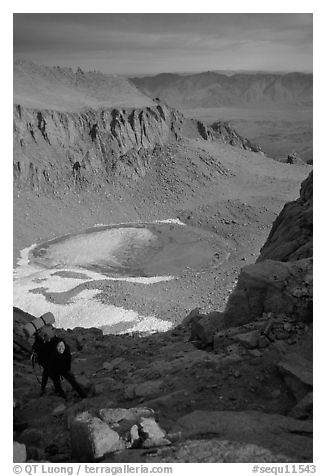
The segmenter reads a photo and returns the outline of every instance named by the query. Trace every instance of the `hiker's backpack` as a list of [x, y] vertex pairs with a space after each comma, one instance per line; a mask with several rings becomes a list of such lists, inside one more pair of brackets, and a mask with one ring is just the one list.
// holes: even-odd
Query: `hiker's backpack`
[[40, 330], [42, 327], [54, 324], [55, 320], [54, 316], [51, 312], [47, 312], [38, 318], [35, 319], [29, 323], [25, 325], [24, 325], [23, 329], [28, 339], [33, 336], [36, 332]]

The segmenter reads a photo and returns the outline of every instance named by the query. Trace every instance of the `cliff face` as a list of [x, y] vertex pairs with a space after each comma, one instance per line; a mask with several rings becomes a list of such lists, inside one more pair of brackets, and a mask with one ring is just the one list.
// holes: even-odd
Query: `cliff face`
[[[193, 119], [186, 119], [180, 112], [158, 100], [140, 92], [135, 85], [126, 78], [94, 71], [84, 72], [79, 68], [75, 72], [71, 68], [49, 67], [18, 60], [14, 65], [14, 185], [19, 189], [30, 189], [38, 192], [55, 191], [71, 187], [75, 180], [86, 190], [107, 183], [114, 184], [117, 179], [140, 180], [150, 171], [156, 159], [152, 155], [155, 147], [180, 142], [186, 138], [226, 142], [222, 134]], [[233, 145], [251, 150], [240, 137]]]
[[260, 316], [264, 313], [284, 313], [290, 315], [293, 319], [312, 322], [313, 292], [313, 178], [312, 172], [302, 184], [299, 198], [295, 201], [286, 204], [274, 223], [269, 236], [256, 263], [245, 267], [241, 271], [236, 288], [230, 297], [225, 313], [225, 321], [228, 325], [243, 324]]
[[236, 131], [228, 122], [218, 121], [210, 125], [213, 131], [213, 135], [221, 141], [225, 143], [230, 145], [239, 147], [246, 150], [250, 150], [256, 152], [260, 152], [261, 148], [257, 145], [253, 143], [249, 140], [243, 137], [239, 134]]
[[[17, 105], [14, 109], [14, 177], [17, 187], [23, 187], [40, 188], [52, 184], [56, 185], [59, 180], [70, 182], [72, 173], [80, 171], [78, 165], [73, 168], [77, 162], [90, 175], [100, 173], [103, 178], [111, 181], [119, 158], [133, 151], [138, 152], [152, 149], [157, 145], [180, 139], [183, 119], [181, 115], [163, 105], [158, 104], [144, 109], [112, 109], [90, 110], [86, 112], [66, 112], [45, 110], [27, 109]], [[131, 154], [131, 163], [134, 158]]]
[[274, 223], [268, 238], [261, 251], [258, 262], [267, 259], [272, 259], [282, 261], [293, 261], [305, 258], [312, 257], [313, 251], [313, 177], [312, 172], [302, 184], [300, 192], [300, 196], [296, 201], [286, 204]]
[[199, 340], [203, 345], [212, 344], [215, 335], [225, 329], [231, 329], [236, 326], [245, 326], [255, 322], [264, 321], [268, 317], [271, 321], [288, 319], [292, 322], [305, 322], [309, 326], [313, 319], [313, 258], [312, 254], [313, 184], [313, 177], [312, 172], [302, 184], [299, 198], [292, 202], [287, 203], [275, 221], [267, 241], [256, 263], [243, 267], [239, 275], [237, 284], [228, 301], [224, 313], [213, 312], [205, 316], [193, 311], [192, 324], [193, 338]]
[[[45, 110], [29, 109], [18, 105], [14, 107], [14, 182], [17, 188], [26, 188], [43, 192], [53, 186], [57, 190], [65, 186], [70, 187], [72, 178], [79, 179], [84, 176], [84, 185], [90, 188], [95, 181], [114, 183], [117, 178], [138, 179], [145, 176], [154, 161], [152, 153], [157, 146], [179, 142], [186, 138], [200, 139], [225, 143], [225, 136], [195, 120], [187, 119], [177, 111], [157, 101], [153, 106], [139, 109], [92, 109], [82, 112], [64, 112], [56, 110]], [[250, 148], [245, 139], [237, 136], [236, 146], [246, 149]]]

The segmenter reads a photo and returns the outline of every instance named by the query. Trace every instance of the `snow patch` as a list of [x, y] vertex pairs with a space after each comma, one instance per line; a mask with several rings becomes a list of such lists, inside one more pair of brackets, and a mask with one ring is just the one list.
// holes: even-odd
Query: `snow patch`
[[[70, 300], [69, 304], [61, 305], [50, 302], [41, 294], [31, 294], [28, 289], [25, 289], [25, 293], [21, 293], [17, 296], [15, 305], [32, 314], [38, 316], [50, 311], [55, 315], [55, 327], [67, 329], [72, 329], [76, 327], [85, 327], [83, 328], [110, 326], [122, 323], [130, 323], [130, 328], [125, 332], [152, 332], [165, 331], [172, 327], [172, 323], [161, 320], [153, 316], [139, 316], [137, 312], [108, 304], [103, 304], [97, 300], [98, 290], [84, 290]], [[109, 327], [107, 332], [109, 333]]]
[[[122, 281], [149, 285], [152, 284], [176, 279], [172, 276], [136, 277], [121, 276], [111, 277], [76, 266], [59, 265], [54, 268], [46, 269], [29, 259], [31, 254], [38, 244], [34, 244], [20, 251], [20, 256], [17, 262], [17, 266], [14, 270], [13, 305], [33, 315], [38, 316], [46, 312], [53, 312], [56, 320], [55, 326], [64, 328], [112, 326], [121, 323], [130, 323], [130, 327], [124, 332], [164, 332], [172, 327], [172, 323], [159, 319], [155, 316], [140, 316], [137, 312], [110, 304], [102, 304], [97, 298], [100, 292], [98, 289], [75, 289], [82, 284], [100, 281]], [[77, 293], [64, 304], [57, 304], [44, 294], [71, 292], [73, 291]], [[169, 223], [184, 225], [180, 220], [171, 219], [167, 220], [159, 220], [150, 223]], [[146, 229], [144, 238], [148, 241], [151, 237]], [[64, 273], [60, 277], [60, 271]], [[95, 226], [106, 226], [99, 224]], [[72, 273], [71, 278], [68, 273]]]
[[186, 226], [187, 225], [178, 219], [166, 219], [164, 220], [158, 220], [151, 222], [154, 223], [161, 223], [174, 224], [184, 226]]

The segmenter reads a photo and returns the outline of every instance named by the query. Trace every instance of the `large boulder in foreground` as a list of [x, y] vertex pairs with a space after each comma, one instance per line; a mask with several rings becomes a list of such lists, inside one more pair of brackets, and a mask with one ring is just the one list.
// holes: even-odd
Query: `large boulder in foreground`
[[313, 253], [313, 174], [311, 172], [306, 180], [302, 182], [300, 193], [300, 197], [295, 201], [287, 203], [274, 222], [270, 233], [266, 242], [261, 250], [261, 253], [257, 261], [259, 262], [267, 259], [271, 259], [281, 261], [293, 261], [305, 258], [312, 257]]
[[239, 277], [237, 285], [230, 297], [224, 315], [228, 327], [245, 324], [262, 315], [264, 312], [283, 313], [294, 316], [297, 320], [306, 321], [312, 321], [312, 309], [313, 291], [312, 287], [313, 275], [313, 267], [312, 258], [308, 258], [292, 262], [286, 262], [267, 260], [242, 268]]
[[125, 448], [125, 442], [121, 440], [119, 434], [113, 430], [103, 421], [87, 412], [83, 412], [76, 417], [72, 423], [70, 429], [71, 443], [72, 457], [80, 461], [87, 461], [87, 462], [99, 460], [106, 454]]
[[26, 446], [25, 445], [15, 441], [13, 443], [13, 462], [16, 463], [25, 463], [27, 458]]

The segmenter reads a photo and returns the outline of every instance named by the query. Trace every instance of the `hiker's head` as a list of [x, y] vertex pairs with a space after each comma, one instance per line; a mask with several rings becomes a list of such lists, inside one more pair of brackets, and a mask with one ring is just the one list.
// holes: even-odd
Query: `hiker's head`
[[43, 326], [37, 333], [38, 338], [44, 342], [49, 342], [55, 335], [55, 331], [52, 325], [45, 325], [47, 326]]

